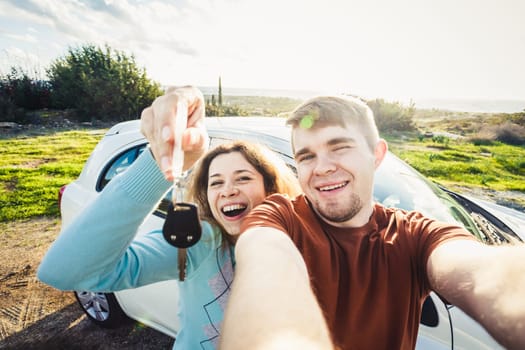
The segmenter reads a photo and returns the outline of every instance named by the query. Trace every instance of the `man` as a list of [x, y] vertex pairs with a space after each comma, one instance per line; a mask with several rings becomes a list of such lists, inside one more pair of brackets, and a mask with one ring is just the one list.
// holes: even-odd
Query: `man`
[[[476, 319], [504, 346], [510, 348], [525, 348], [525, 249], [524, 245], [509, 247], [490, 247], [482, 244], [462, 228], [436, 222], [417, 213], [386, 208], [373, 202], [373, 175], [387, 153], [387, 143], [379, 137], [371, 110], [359, 100], [342, 97], [318, 97], [305, 102], [294, 111], [288, 121], [292, 128], [292, 144], [299, 180], [305, 194], [292, 200], [276, 195], [270, 197], [243, 221], [243, 232], [236, 249], [238, 270], [244, 273], [236, 276], [231, 301], [226, 315], [223, 336], [224, 342], [240, 342], [245, 336], [249, 345], [250, 332], [261, 333], [260, 329], [251, 326], [249, 322], [243, 322], [243, 329], [236, 331], [239, 320], [250, 318], [250, 312], [245, 303], [241, 311], [242, 297], [257, 300], [259, 310], [264, 309], [269, 317], [264, 319], [253, 312], [254, 323], [270, 336], [279, 327], [272, 327], [279, 319], [275, 314], [290, 314], [287, 310], [299, 308], [293, 295], [297, 288], [280, 287], [291, 279], [273, 280], [273, 270], [256, 269], [270, 263], [274, 266], [287, 265], [296, 256], [291, 253], [274, 255], [269, 251], [293, 250], [283, 238], [280, 245], [269, 241], [288, 236], [294, 242], [305, 261], [313, 288], [327, 321], [335, 346], [344, 349], [409, 349], [415, 347], [422, 304], [431, 289]], [[247, 287], [256, 283], [260, 287], [252, 291]]]
[[[523, 245], [511, 247], [488, 247], [477, 241], [464, 229], [436, 222], [417, 213], [386, 208], [373, 202], [372, 194], [374, 173], [387, 152], [387, 143], [379, 138], [371, 110], [358, 100], [340, 97], [319, 97], [308, 101], [294, 111], [288, 122], [292, 127], [292, 142], [299, 178], [304, 194], [292, 200], [279, 195], [272, 196], [250, 213], [243, 223], [244, 232], [236, 244], [236, 273], [223, 327], [221, 343], [224, 349], [308, 348], [325, 349], [330, 347], [321, 314], [325, 316], [334, 346], [344, 349], [378, 349], [415, 348], [422, 301], [433, 290], [480, 322], [503, 346], [510, 348], [525, 348], [525, 249]], [[167, 95], [153, 103], [158, 116], [158, 132], [171, 123], [171, 117], [177, 98]], [[169, 157], [172, 145], [161, 141], [156, 147], [160, 158]], [[169, 161], [165, 161], [165, 169], [169, 170]], [[315, 295], [313, 299], [308, 277]], [[173, 138], [166, 134], [164, 141]]]

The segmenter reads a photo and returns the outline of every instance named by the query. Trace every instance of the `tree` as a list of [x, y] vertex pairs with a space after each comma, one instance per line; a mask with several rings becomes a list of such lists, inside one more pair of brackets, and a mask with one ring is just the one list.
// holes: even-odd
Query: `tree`
[[144, 68], [138, 68], [133, 56], [128, 56], [123, 52], [111, 49], [108, 45], [102, 48], [91, 45], [86, 45], [76, 48], [70, 48], [65, 56], [55, 60], [47, 71], [51, 88], [51, 97], [53, 107], [61, 109], [74, 109], [80, 120], [91, 120], [96, 119], [118, 121], [133, 119], [139, 117], [142, 110], [153, 102], [156, 97], [163, 94], [159, 84], [148, 79]]
[[221, 76], [219, 76], [218, 93], [218, 106], [221, 107], [222, 107], [222, 91]]
[[0, 76], [0, 121], [11, 121], [20, 123], [24, 123], [28, 122], [25, 111], [33, 111], [39, 109], [50, 107], [50, 87], [47, 81], [31, 78], [28, 73], [20, 67], [11, 67], [10, 73]]
[[225, 105], [223, 105], [222, 92], [222, 85], [221, 78], [219, 75], [218, 88], [218, 96], [217, 101], [214, 94], [211, 95], [211, 102], [208, 98], [206, 101], [206, 105], [205, 107], [207, 116], [244, 116], [248, 115], [247, 111], [242, 109], [239, 105], [231, 105], [228, 103]]

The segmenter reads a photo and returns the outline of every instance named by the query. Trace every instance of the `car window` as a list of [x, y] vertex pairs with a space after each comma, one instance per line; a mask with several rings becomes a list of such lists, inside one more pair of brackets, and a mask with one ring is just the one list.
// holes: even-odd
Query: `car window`
[[103, 172], [99, 180], [97, 187], [97, 191], [101, 191], [115, 176], [121, 173], [127, 169], [138, 157], [142, 153], [146, 147], [146, 143], [132, 148], [127, 150], [116, 157], [110, 162]]
[[422, 213], [427, 216], [443, 222], [457, 223], [469, 231], [478, 238], [484, 241], [479, 229], [469, 212], [459, 203], [434, 184], [429, 181], [408, 165], [393, 155], [389, 153], [381, 165], [377, 170], [375, 177], [374, 188], [374, 199], [379, 202], [388, 207], [396, 207], [410, 211], [414, 210]]

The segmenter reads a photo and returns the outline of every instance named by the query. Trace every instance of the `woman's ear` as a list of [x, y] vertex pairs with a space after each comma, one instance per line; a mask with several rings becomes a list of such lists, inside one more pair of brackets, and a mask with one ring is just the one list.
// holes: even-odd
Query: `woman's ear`
[[383, 139], [379, 139], [375, 147], [374, 153], [375, 157], [375, 168], [377, 169], [379, 165], [380, 165], [388, 151], [388, 146], [387, 142]]

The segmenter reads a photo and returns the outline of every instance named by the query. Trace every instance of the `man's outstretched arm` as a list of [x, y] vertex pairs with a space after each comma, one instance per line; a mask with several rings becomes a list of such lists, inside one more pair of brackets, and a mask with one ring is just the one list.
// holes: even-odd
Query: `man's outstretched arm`
[[489, 333], [499, 342], [508, 349], [525, 349], [525, 245], [505, 246], [487, 246], [475, 241], [455, 240], [443, 244], [437, 247], [430, 256], [427, 267], [430, 282], [434, 290], [482, 324]]
[[250, 228], [239, 237], [235, 248], [236, 264], [235, 276], [221, 333], [220, 348], [230, 350], [243, 349], [332, 349], [333, 347], [324, 317], [311, 288], [307, 270], [301, 255], [289, 237], [281, 231], [271, 228]]

